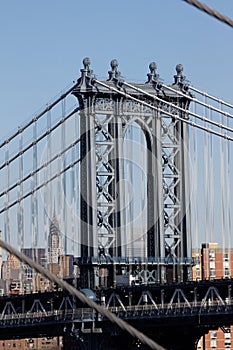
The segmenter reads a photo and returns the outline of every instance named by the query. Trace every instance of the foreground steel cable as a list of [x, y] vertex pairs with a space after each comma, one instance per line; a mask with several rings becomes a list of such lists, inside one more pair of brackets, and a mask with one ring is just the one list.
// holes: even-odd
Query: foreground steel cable
[[88, 298], [83, 294], [72, 286], [60, 279], [37, 263], [13, 247], [9, 244], [0, 239], [0, 246], [7, 251], [15, 256], [21, 261], [25, 263], [45, 277], [47, 277], [50, 281], [55, 283], [64, 290], [68, 292], [72, 295], [77, 297], [81, 302], [85, 303], [105, 317], [109, 319], [113, 323], [117, 324], [121, 329], [127, 332], [134, 337], [139, 339], [143, 344], [147, 345], [150, 349], [157, 350], [167, 350], [161, 346], [151, 339], [133, 327], [123, 320], [119, 318], [114, 314], [105, 308], [97, 304]]
[[207, 13], [208, 14], [233, 28], [233, 20], [217, 11], [216, 10], [211, 8], [205, 4], [204, 4], [197, 0], [182, 0], [184, 1]]

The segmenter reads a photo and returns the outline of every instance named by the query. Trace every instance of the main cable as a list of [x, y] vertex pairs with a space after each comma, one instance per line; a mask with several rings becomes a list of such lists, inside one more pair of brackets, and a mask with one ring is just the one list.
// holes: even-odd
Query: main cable
[[31, 149], [34, 145], [38, 143], [44, 139], [49, 135], [56, 129], [61, 125], [62, 125], [70, 118], [81, 109], [78, 107], [76, 107], [68, 114], [63, 118], [62, 118], [54, 125], [48, 130], [47, 130], [41, 135], [23, 148], [18, 151], [18, 153], [14, 154], [11, 158], [7, 159], [6, 159], [4, 163], [0, 164], [0, 170], [4, 169], [3, 168], [11, 163], [17, 159], [26, 152]]
[[[164, 113], [164, 114], [173, 118], [179, 120], [192, 126], [213, 134], [220, 137], [224, 138], [230, 141], [233, 141], [233, 138], [226, 134], [223, 134], [214, 130], [201, 125], [197, 124], [194, 122], [187, 119], [182, 118], [177, 115], [168, 112], [157, 106], [150, 105], [150, 104], [135, 97], [126, 92], [120, 90], [95, 79], [93, 79], [93, 82], [98, 84], [110, 90], [118, 93], [125, 97], [140, 103], [143, 105], [148, 107], [156, 111], [158, 111]], [[181, 110], [187, 114], [191, 114], [189, 110], [185, 110], [183, 109]], [[180, 109], [175, 105], [171, 104], [173, 108]], [[208, 119], [206, 121], [209, 123], [213, 122], [212, 121]], [[150, 95], [154, 98], [156, 98], [156, 96]], [[219, 125], [220, 128], [223, 125]], [[203, 121], [203, 118], [199, 116], [200, 117]], [[141, 90], [145, 93], [146, 95], [145, 91]], [[196, 117], [199, 115], [195, 115]], [[137, 89], [136, 86], [135, 89]], [[223, 128], [225, 128], [224, 125]], [[228, 126], [227, 129], [229, 129]]]
[[[58, 172], [50, 178], [45, 181], [41, 183], [36, 187], [32, 189], [22, 196], [17, 198], [17, 199], [12, 202], [4, 206], [6, 207], [1, 208], [0, 213], [1, 214], [17, 204], [24, 200], [28, 197], [32, 195], [44, 187], [49, 183], [53, 181], [71, 169], [82, 160], [80, 159], [75, 160], [77, 161], [72, 162], [64, 168]], [[6, 192], [7, 196], [9, 192]], [[36, 174], [36, 172], [33, 173]]]
[[[171, 91], [181, 96], [186, 98], [190, 101], [201, 105], [209, 109], [225, 116], [233, 119], [233, 115], [227, 112], [201, 101], [194, 97], [193, 97], [181, 92], [174, 89], [170, 86], [163, 84], [162, 83], [162, 87], [165, 87], [166, 89]], [[193, 91], [195, 91], [201, 94], [206, 98], [208, 98], [212, 99], [217, 102], [228, 107], [233, 108], [233, 106], [230, 104], [219, 99], [213, 97], [213, 96], [206, 94], [208, 93], [203, 93], [200, 91], [194, 88], [193, 89]], [[190, 86], [189, 85], [189, 89], [192, 89]]]
[[[233, 129], [228, 126], [224, 126], [223, 124], [219, 123], [216, 122], [210, 119], [203, 116], [201, 116], [187, 109], [187, 110], [170, 102], [166, 101], [165, 103], [169, 106], [187, 114], [191, 115], [196, 118], [213, 125], [221, 129], [223, 129], [230, 132], [233, 132]], [[147, 96], [164, 103], [164, 100], [143, 90], [128, 83], [124, 82], [122, 82], [125, 86], [129, 86], [128, 87], [144, 94]], [[222, 114], [227, 114], [225, 113], [224, 113], [220, 110], [216, 108], [212, 107], [213, 110], [217, 111]], [[209, 108], [209, 107], [206, 103], [202, 103], [198, 101], [201, 105]], [[233, 118], [233, 115], [227, 113], [229, 117]], [[176, 92], [177, 91], [171, 88], [172, 92]], [[183, 94], [182, 95], [189, 98], [187, 95]]]
[[225, 101], [214, 96], [209, 94], [194, 87], [190, 85], [189, 88], [189, 90], [191, 90], [203, 96], [213, 100], [219, 103], [220, 104], [230, 108], [233, 108], [233, 105]]
[[16, 137], [20, 134], [30, 126], [41, 118], [45, 113], [49, 111], [61, 101], [68, 95], [70, 94], [77, 85], [77, 83], [75, 83], [75, 84], [60, 96], [54, 101], [50, 104], [48, 104], [44, 110], [40, 113], [31, 119], [31, 120], [21, 127], [19, 127], [17, 131], [2, 142], [0, 144], [0, 148], [1, 148], [7, 144]]
[[19, 180], [14, 183], [8, 188], [7, 189], [0, 192], [0, 198], [4, 195], [11, 191], [18, 186], [19, 186], [24, 182], [26, 181], [31, 177], [38, 173], [43, 169], [52, 163], [68, 151], [72, 148], [74, 148], [81, 140], [81, 138], [78, 138], [68, 146], [54, 156], [50, 159], [42, 164], [34, 170], [27, 174]]

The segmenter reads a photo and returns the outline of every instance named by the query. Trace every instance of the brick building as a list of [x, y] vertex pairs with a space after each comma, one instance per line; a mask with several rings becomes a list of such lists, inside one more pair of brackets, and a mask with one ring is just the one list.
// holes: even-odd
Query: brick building
[[[217, 243], [206, 243], [202, 245], [201, 249], [193, 249], [193, 256], [195, 263], [193, 270], [193, 280], [209, 279], [213, 279], [230, 278], [233, 273], [233, 248], [220, 248]], [[212, 330], [205, 336], [199, 341], [197, 349], [200, 350], [211, 350], [215, 349], [220, 350], [229, 349], [233, 349], [233, 326], [229, 327], [224, 327], [221, 329], [216, 330]]]
[[53, 337], [49, 338], [33, 338], [9, 340], [0, 340], [0, 350], [13, 349], [28, 350], [32, 349], [37, 350], [61, 350], [62, 348], [62, 337]]

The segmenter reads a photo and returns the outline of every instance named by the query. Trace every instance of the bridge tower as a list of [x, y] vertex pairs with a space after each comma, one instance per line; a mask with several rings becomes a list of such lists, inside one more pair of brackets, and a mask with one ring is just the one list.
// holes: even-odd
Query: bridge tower
[[[108, 81], [100, 82], [93, 76], [93, 72], [90, 68], [90, 60], [86, 57], [83, 61], [84, 67], [81, 71], [81, 76], [72, 94], [77, 97], [80, 108], [81, 156], [81, 210], [81, 255], [77, 263], [80, 269], [80, 287], [92, 288], [116, 286], [123, 276], [129, 276], [129, 283], [132, 283], [130, 277], [137, 275], [141, 283], [163, 283], [169, 281], [185, 281], [191, 279], [191, 257], [189, 193], [188, 125], [180, 120], [188, 117], [188, 113], [189, 101], [189, 95], [182, 65], [177, 65], [172, 89], [163, 86], [159, 79], [154, 62], [150, 64], [147, 82], [143, 84], [127, 84], [121, 79], [117, 61], [112, 59]], [[126, 194], [130, 190], [125, 183], [125, 153], [124, 136], [132, 123], [136, 123], [144, 136], [146, 147], [146, 166], [144, 179], [146, 186], [145, 210], [146, 232], [142, 232], [142, 238], [146, 244], [144, 255], [129, 255], [129, 239]]]

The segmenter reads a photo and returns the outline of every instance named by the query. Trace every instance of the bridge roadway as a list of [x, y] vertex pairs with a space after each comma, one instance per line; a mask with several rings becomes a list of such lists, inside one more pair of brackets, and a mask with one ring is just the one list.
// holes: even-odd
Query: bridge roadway
[[[118, 316], [149, 336], [167, 349], [179, 350], [184, 349], [195, 349], [197, 340], [211, 329], [215, 329], [233, 324], [233, 310], [232, 279], [224, 280], [192, 282], [188, 282], [181, 284], [171, 284], [128, 287], [119, 287], [115, 289], [99, 290], [97, 294], [99, 301]], [[138, 343], [111, 323], [105, 318], [92, 309], [88, 308], [75, 298], [61, 291], [25, 295], [0, 297], [0, 339], [6, 339], [30, 337], [51, 336], [59, 335], [64, 337], [64, 349], [72, 348], [83, 349], [122, 349], [121, 343], [124, 339], [125, 349], [131, 349], [138, 348]], [[71, 339], [75, 345], [71, 346]], [[141, 345], [141, 349], [146, 348]]]

